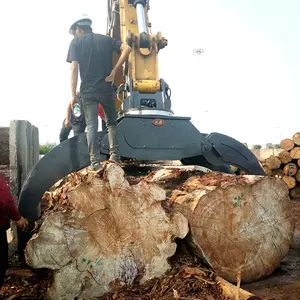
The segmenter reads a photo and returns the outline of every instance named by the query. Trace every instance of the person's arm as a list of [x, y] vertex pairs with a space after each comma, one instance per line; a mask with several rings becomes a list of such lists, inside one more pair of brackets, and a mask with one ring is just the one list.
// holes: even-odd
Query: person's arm
[[68, 104], [66, 112], [65, 121], [64, 123], [66, 128], [69, 128], [70, 124], [70, 120], [71, 110], [72, 109], [71, 100]]
[[76, 61], [72, 61], [71, 66], [71, 96], [72, 94], [71, 106], [73, 107], [77, 100], [76, 92], [78, 80], [78, 62]]
[[2, 209], [4, 213], [4, 215], [16, 223], [17, 226], [25, 228], [28, 224], [26, 220], [21, 216], [16, 206], [13, 198], [11, 194], [8, 186], [5, 181], [4, 177], [1, 173], [0, 176], [0, 196]]
[[128, 58], [131, 52], [131, 47], [128, 45], [124, 43], [121, 43], [120, 48], [118, 49], [115, 49], [117, 53], [119, 49], [121, 52], [121, 55], [114, 68], [111, 72], [109, 76], [104, 80], [107, 82], [113, 82], [116, 74], [119, 69], [124, 63]]
[[77, 86], [78, 80], [79, 53], [78, 49], [77, 40], [78, 39], [74, 38], [71, 43], [69, 47], [68, 55], [67, 56], [67, 62], [71, 63], [70, 77], [71, 79], [71, 98], [72, 96], [71, 105], [71, 109], [77, 100], [76, 93]]

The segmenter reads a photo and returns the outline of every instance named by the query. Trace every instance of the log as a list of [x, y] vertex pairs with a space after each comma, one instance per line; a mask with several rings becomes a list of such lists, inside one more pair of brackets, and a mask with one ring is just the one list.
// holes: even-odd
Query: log
[[9, 165], [9, 127], [0, 127], [0, 165]]
[[300, 181], [300, 170], [298, 170], [295, 176], [296, 179], [299, 183]]
[[[264, 170], [266, 174], [266, 176], [270, 176], [268, 177], [272, 176], [272, 171], [267, 165], [263, 165]], [[239, 174], [242, 175], [247, 175], [245, 174]]]
[[297, 173], [297, 169], [298, 169], [296, 164], [292, 163], [289, 163], [285, 165], [283, 169], [284, 174], [289, 176], [293, 176]]
[[293, 199], [300, 199], [300, 186], [298, 186], [294, 187], [294, 188], [290, 190], [290, 197]]
[[266, 165], [272, 170], [280, 168], [281, 163], [280, 159], [273, 155], [270, 156], [270, 157], [266, 159], [265, 165]]
[[297, 162], [298, 167], [300, 167], [300, 159], [298, 159]]
[[283, 151], [278, 154], [278, 158], [280, 159], [283, 164], [286, 164], [292, 161], [292, 159], [289, 152], [284, 150], [285, 151]]
[[294, 159], [298, 159], [296, 160], [300, 159], [300, 147], [294, 147], [290, 152], [291, 158]]
[[272, 176], [274, 177], [281, 178], [285, 175], [282, 169], [276, 169], [272, 171]]
[[294, 143], [292, 139], [287, 139], [289, 138], [282, 140], [280, 143], [280, 148], [285, 150], [287, 151], [291, 151], [289, 150], [293, 149], [294, 145]]
[[272, 273], [278, 266], [287, 253], [292, 242], [294, 231], [294, 221], [288, 189], [283, 180], [261, 176], [248, 175], [240, 176], [234, 176], [212, 172], [207, 174], [190, 177], [179, 189], [173, 191], [171, 199], [175, 211], [180, 212], [189, 219], [190, 230], [187, 239], [193, 252], [207, 262], [218, 275], [235, 284], [237, 275], [241, 271], [241, 282], [250, 282], [258, 280]]
[[78, 184], [66, 191], [66, 184], [60, 188], [61, 194], [59, 199], [64, 199], [66, 208], [48, 212], [38, 232], [30, 239], [25, 250], [26, 260], [29, 265], [34, 268], [46, 268], [54, 270], [54, 277], [46, 299], [94, 299], [109, 291], [116, 285], [132, 284], [134, 282], [142, 283], [151, 278], [163, 275], [170, 267], [167, 259], [175, 254], [176, 246], [174, 238], [184, 238], [188, 232], [188, 221], [182, 214], [166, 212], [161, 203], [167, 198], [165, 190], [153, 183], [142, 181], [138, 184], [130, 185], [122, 169], [115, 164], [108, 164], [100, 175], [83, 175], [77, 180]]
[[290, 176], [284, 175], [282, 178], [282, 179], [286, 184], [289, 189], [293, 189], [296, 185], [296, 180], [295, 178]]
[[292, 140], [293, 138], [293, 142], [296, 143], [294, 144], [300, 146], [300, 132], [298, 132], [294, 134]]

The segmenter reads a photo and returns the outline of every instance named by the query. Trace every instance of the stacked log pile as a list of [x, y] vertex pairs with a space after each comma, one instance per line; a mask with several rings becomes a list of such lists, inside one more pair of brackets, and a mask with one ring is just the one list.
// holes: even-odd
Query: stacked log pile
[[266, 173], [270, 177], [274, 177], [281, 178], [285, 182], [289, 189], [289, 194], [292, 199], [300, 199], [300, 131], [294, 134], [292, 138], [286, 138], [281, 141], [280, 146], [282, 150], [277, 156], [273, 155], [266, 159], [261, 161]]
[[[254, 296], [238, 288], [240, 283], [258, 280], [272, 273], [287, 253], [292, 241], [294, 230], [294, 221], [287, 186], [282, 180], [261, 176], [246, 175], [238, 176], [212, 172], [205, 173], [180, 167], [157, 170], [139, 178], [127, 176], [122, 168], [114, 164], [108, 164], [98, 175], [79, 173], [72, 174], [45, 193], [43, 199], [45, 211], [34, 234], [28, 243], [25, 252], [27, 263], [34, 268], [46, 268], [54, 271], [53, 280], [48, 291], [48, 299], [93, 299], [101, 296], [105, 299], [119, 299], [121, 287], [135, 291], [142, 285], [156, 278], [162, 278], [171, 268], [170, 260], [176, 256], [178, 248], [177, 239], [185, 244], [195, 259], [201, 259], [210, 269], [204, 269], [194, 266], [188, 266], [196, 269], [184, 268], [182, 280], [190, 276], [197, 278], [209, 286], [219, 286], [226, 299], [250, 299]], [[191, 288], [191, 294], [182, 294], [181, 289], [175, 289], [171, 279], [177, 276], [170, 277], [170, 285], [162, 289], [160, 299], [164, 299], [164, 293], [172, 293], [173, 299], [187, 299], [197, 296]], [[159, 287], [160, 283], [152, 285], [148, 293], [155, 292]], [[228, 281], [238, 285], [237, 289], [228, 285]], [[105, 298], [108, 293], [113, 294], [118, 290], [113, 298]]]

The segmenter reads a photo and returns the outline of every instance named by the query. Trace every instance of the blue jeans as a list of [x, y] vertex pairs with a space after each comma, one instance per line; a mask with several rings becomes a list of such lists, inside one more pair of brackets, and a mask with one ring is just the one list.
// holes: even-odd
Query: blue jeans
[[110, 151], [110, 156], [115, 159], [120, 157], [119, 150], [119, 146], [117, 134], [117, 114], [115, 102], [115, 94], [111, 92], [97, 93], [85, 93], [81, 95], [83, 107], [87, 129], [87, 141], [89, 149], [90, 161], [93, 162], [100, 162], [100, 146], [98, 138], [98, 106], [99, 102], [102, 105], [105, 116], [106, 122], [106, 126], [108, 130], [108, 136]]

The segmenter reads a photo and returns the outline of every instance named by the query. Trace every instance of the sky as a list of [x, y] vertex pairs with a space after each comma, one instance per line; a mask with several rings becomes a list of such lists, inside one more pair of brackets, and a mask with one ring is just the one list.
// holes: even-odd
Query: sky
[[[191, 117], [191, 122], [203, 133], [219, 132], [250, 144], [279, 143], [281, 139], [292, 136], [295, 132], [300, 131], [299, 113], [300, 109], [300, 41], [299, 37], [300, 23], [300, 0], [191, 0], [187, 1], [173, 0], [150, 0], [149, 16], [153, 33], [161, 31], [168, 40], [168, 46], [159, 52], [159, 75], [168, 83], [172, 90], [172, 109], [176, 115]], [[1, 3], [2, 21], [0, 56], [1, 60], [1, 105], [0, 126], [8, 126], [10, 120], [27, 120], [39, 128], [40, 143], [53, 142], [57, 143], [67, 104], [70, 99], [70, 65], [65, 61], [71, 37], [68, 32], [69, 26], [82, 14], [88, 14], [92, 19], [94, 32], [106, 34], [107, 0], [99, 0], [71, 1], [11, 0]], [[195, 53], [194, 49], [204, 49], [202, 54]]]

